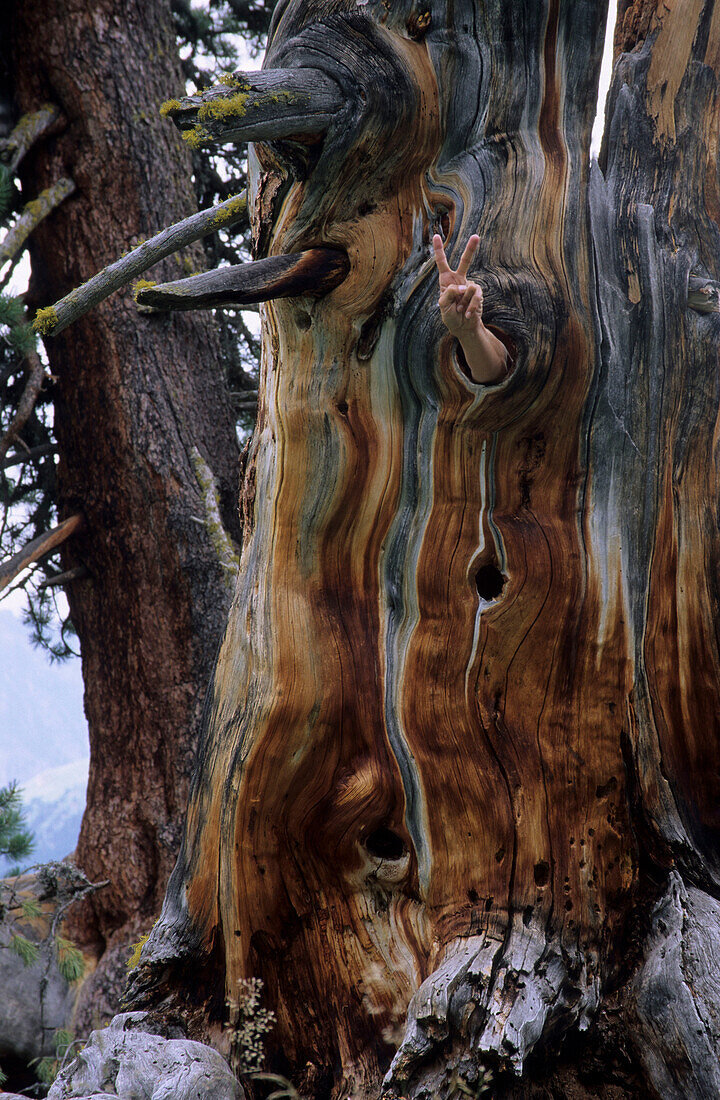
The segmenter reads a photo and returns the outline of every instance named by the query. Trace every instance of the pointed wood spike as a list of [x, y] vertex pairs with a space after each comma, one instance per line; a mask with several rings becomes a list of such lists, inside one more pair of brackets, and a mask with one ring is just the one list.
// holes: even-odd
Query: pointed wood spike
[[200, 94], [166, 102], [160, 112], [173, 120], [192, 147], [228, 142], [269, 141], [297, 136], [310, 137], [323, 134], [347, 101], [337, 83], [320, 70], [305, 68], [291, 69], [272, 69], [256, 72], [233, 74], [228, 83], [215, 86]]
[[144, 288], [135, 294], [138, 305], [171, 310], [184, 310], [230, 306], [241, 306], [273, 299], [303, 296], [322, 297], [343, 282], [349, 272], [350, 264], [346, 252], [334, 248], [318, 247], [294, 254], [275, 256], [244, 264], [226, 267], [175, 281]]

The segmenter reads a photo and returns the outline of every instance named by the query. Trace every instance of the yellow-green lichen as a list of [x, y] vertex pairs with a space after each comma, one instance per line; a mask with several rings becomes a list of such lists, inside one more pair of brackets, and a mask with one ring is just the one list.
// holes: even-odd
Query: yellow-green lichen
[[167, 117], [173, 112], [181, 109], [182, 105], [181, 101], [178, 99], [170, 99], [160, 104], [159, 113], [162, 117]]
[[245, 212], [247, 208], [247, 201], [244, 193], [233, 197], [223, 209], [218, 211], [210, 222], [211, 229], [217, 229], [228, 223], [232, 219]]
[[217, 97], [202, 104], [198, 110], [197, 116], [199, 121], [215, 120], [222, 121], [231, 118], [244, 116], [247, 110], [246, 104], [251, 92], [247, 90], [237, 92], [231, 96]]
[[142, 949], [149, 938], [149, 933], [142, 936], [137, 943], [133, 944], [133, 949], [126, 965], [128, 970], [129, 971], [135, 968], [139, 962]]
[[193, 448], [190, 456], [194, 472], [202, 494], [205, 516], [205, 526], [218, 559], [227, 579], [228, 586], [232, 589], [240, 564], [237, 548], [226, 531], [221, 518], [219, 495], [211, 469], [197, 449]]
[[38, 310], [32, 323], [32, 327], [34, 331], [42, 335], [50, 335], [58, 323], [58, 316], [56, 310], [52, 305]]
[[218, 82], [223, 85], [233, 87], [247, 89], [249, 86], [246, 80], [245, 80], [233, 73], [229, 72], [221, 75]]
[[183, 131], [181, 135], [183, 139], [191, 149], [198, 149], [204, 146], [207, 142], [212, 140], [212, 136], [207, 129], [198, 125], [191, 130]]
[[158, 285], [156, 281], [144, 279], [140, 279], [133, 285], [133, 296], [136, 302], [137, 302], [139, 292], [141, 291]]

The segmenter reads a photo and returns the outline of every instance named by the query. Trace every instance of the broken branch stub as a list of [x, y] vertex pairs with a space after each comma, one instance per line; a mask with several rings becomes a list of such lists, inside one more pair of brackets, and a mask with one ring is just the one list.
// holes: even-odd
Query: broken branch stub
[[321, 297], [342, 283], [349, 273], [350, 265], [347, 255], [342, 250], [327, 248], [314, 248], [295, 254], [270, 257], [250, 263], [223, 268], [184, 279], [141, 289], [136, 294], [137, 304], [161, 309], [182, 310], [242, 305], [275, 299], [302, 296]]
[[172, 119], [191, 146], [219, 143], [258, 140], [271, 141], [296, 136], [310, 136], [323, 134], [346, 101], [337, 83], [319, 69], [300, 68], [296, 69], [271, 69], [254, 73], [235, 73], [228, 84], [216, 85], [201, 94], [167, 102], [160, 112]]

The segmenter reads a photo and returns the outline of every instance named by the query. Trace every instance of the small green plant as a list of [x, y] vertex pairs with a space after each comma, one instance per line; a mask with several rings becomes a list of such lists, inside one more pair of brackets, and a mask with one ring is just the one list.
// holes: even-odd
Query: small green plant
[[226, 1027], [230, 1037], [231, 1065], [234, 1072], [239, 1075], [252, 1075], [262, 1070], [265, 1056], [264, 1047], [264, 1036], [272, 1027], [275, 1021], [275, 1014], [271, 1011], [261, 1008], [260, 1004], [263, 982], [257, 978], [238, 980], [236, 996], [228, 998], [226, 1002], [229, 1017]]
[[38, 961], [40, 954], [38, 946], [24, 936], [18, 933], [13, 933], [10, 938], [9, 949], [20, 958], [25, 966], [32, 966]]
[[76, 1042], [72, 1033], [66, 1029], [62, 1028], [54, 1032], [53, 1041], [55, 1052], [54, 1056], [47, 1056], [31, 1061], [29, 1065], [34, 1066], [36, 1076], [39, 1081], [46, 1085], [52, 1085], [59, 1072], [68, 1049]]
[[85, 965], [81, 951], [70, 941], [60, 936], [56, 936], [55, 941], [57, 956], [57, 963], [60, 973], [67, 983], [71, 984], [77, 981], [83, 976]]
[[255, 1072], [250, 1075], [253, 1081], [259, 1081], [280, 1086], [268, 1095], [264, 1100], [303, 1100], [291, 1082], [281, 1075], [263, 1072]]

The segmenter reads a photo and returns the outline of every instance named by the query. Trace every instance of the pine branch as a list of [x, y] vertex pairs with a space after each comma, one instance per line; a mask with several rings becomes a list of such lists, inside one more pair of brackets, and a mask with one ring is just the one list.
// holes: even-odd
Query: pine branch
[[165, 257], [217, 230], [228, 228], [247, 218], [247, 203], [244, 192], [209, 209], [201, 211], [165, 229], [101, 271], [52, 306], [39, 310], [33, 324], [34, 329], [44, 335], [56, 335], [108, 297], [112, 293], [126, 285]]
[[85, 522], [82, 514], [76, 514], [30, 542], [4, 563], [0, 564], [0, 591], [4, 590], [25, 568], [51, 552], [82, 528]]

